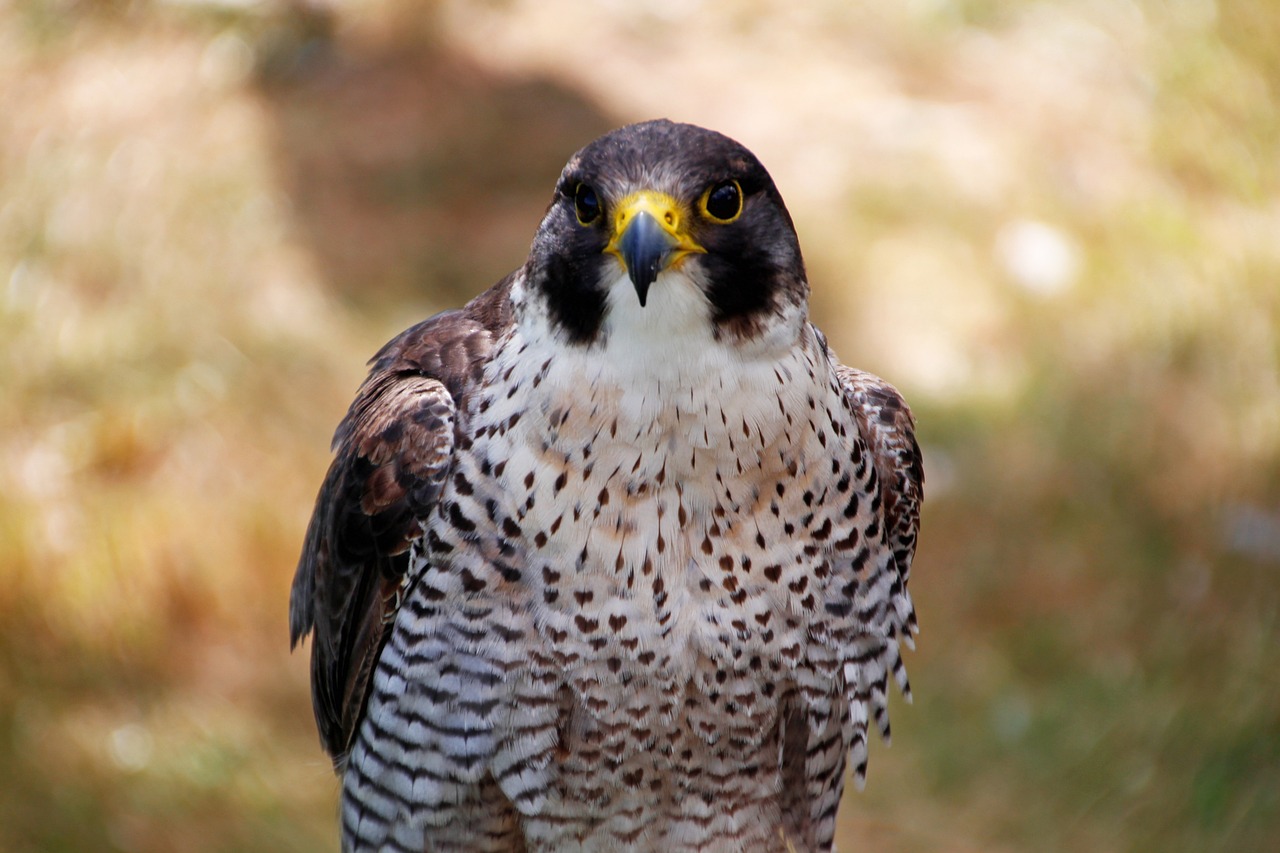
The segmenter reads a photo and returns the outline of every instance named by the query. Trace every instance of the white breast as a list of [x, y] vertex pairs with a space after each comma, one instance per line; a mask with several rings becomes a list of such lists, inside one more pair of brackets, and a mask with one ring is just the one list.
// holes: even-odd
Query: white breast
[[[619, 659], [628, 670], [655, 672], [639, 664], [646, 650], [667, 659], [664, 677], [681, 679], [706, 651], [724, 620], [716, 608], [725, 594], [716, 564], [725, 553], [758, 553], [758, 560], [794, 560], [795, 543], [781, 541], [759, 546], [760, 532], [742, 521], [769, 506], [760, 492], [794, 473], [816, 447], [811, 423], [793, 413], [807, 413], [816, 395], [829, 404], [824, 361], [801, 314], [780, 318], [774, 333], [747, 345], [715, 339], [706, 301], [695, 282], [671, 271], [658, 278], [643, 309], [624, 274], [609, 289], [611, 307], [603, 344], [587, 347], [567, 345], [552, 333], [545, 316], [530, 308], [490, 368], [492, 384], [516, 391], [497, 393], [476, 422], [476, 454], [503, 462], [501, 490], [527, 541], [535, 544], [527, 577], [539, 627], [545, 632], [575, 636], [575, 618], [586, 612], [612, 628], [599, 646], [580, 649], [582, 659]], [[779, 601], [751, 600], [752, 608], [782, 607]], [[707, 552], [709, 533], [716, 536], [714, 552]]]

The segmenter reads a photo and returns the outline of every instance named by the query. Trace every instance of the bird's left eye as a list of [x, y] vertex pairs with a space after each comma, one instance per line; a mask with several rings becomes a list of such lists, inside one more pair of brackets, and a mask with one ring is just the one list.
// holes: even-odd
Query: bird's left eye
[[598, 197], [594, 190], [585, 184], [579, 183], [575, 189], [574, 198], [576, 216], [580, 224], [585, 226], [590, 225], [597, 221], [601, 215], [601, 208]]
[[701, 211], [712, 220], [722, 224], [726, 224], [735, 220], [741, 213], [743, 204], [741, 187], [735, 179], [721, 182], [710, 187], [701, 200]]

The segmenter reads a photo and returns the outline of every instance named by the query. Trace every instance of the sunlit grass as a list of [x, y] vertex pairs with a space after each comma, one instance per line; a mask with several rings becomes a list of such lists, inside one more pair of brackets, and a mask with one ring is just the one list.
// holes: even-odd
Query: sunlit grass
[[[670, 95], [668, 111], [737, 132], [771, 164], [797, 219], [815, 287], [815, 312], [842, 356], [901, 385], [917, 410], [931, 481], [914, 587], [924, 631], [909, 664], [917, 701], [894, 706], [894, 749], [873, 748], [869, 787], [841, 812], [844, 850], [1265, 850], [1280, 830], [1280, 543], [1280, 175], [1275, 158], [1280, 8], [1261, 2], [1094, 4], [1063, 2], [1017, 6], [985, 2], [815, 5], [778, 28], [779, 4], [707, 2], [695, 20], [638, 11], [582, 24], [594, 35], [566, 57], [556, 3], [449, 7], [428, 21], [400, 2], [373, 3], [366, 16], [139, 3], [78, 7], [19, 2], [0, 14], [0, 487], [0, 842], [2, 850], [335, 850], [336, 787], [310, 721], [305, 654], [288, 655], [285, 616], [289, 578], [334, 427], [375, 348], [409, 321], [488, 284], [505, 252], [519, 258], [543, 203], [533, 177], [575, 132], [552, 121], [612, 122]], [[425, 68], [473, 100], [405, 111], [403, 81]], [[373, 92], [407, 131], [374, 140], [334, 103], [364, 105]], [[487, 126], [475, 137], [503, 163], [489, 174], [460, 134], [414, 145], [445, 117], [455, 135], [471, 115]], [[720, 70], [702, 54], [712, 50], [738, 77], [692, 85], [681, 69]], [[545, 110], [547, 126], [506, 136], [491, 124]], [[670, 43], [677, 61], [647, 66], [644, 50]], [[432, 56], [397, 73], [397, 56]], [[486, 101], [483, 86], [513, 86]], [[339, 88], [362, 74], [371, 88]]]

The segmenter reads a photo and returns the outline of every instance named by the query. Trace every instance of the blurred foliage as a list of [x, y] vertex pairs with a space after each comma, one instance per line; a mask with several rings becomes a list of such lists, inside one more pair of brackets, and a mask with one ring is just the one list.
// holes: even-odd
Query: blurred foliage
[[796, 217], [814, 285], [814, 313], [847, 361], [884, 374], [912, 399], [926, 446], [929, 500], [913, 584], [925, 633], [909, 663], [918, 701], [894, 709], [895, 749], [875, 749], [869, 786], [842, 810], [844, 850], [1269, 850], [1280, 833], [1280, 168], [1280, 7], [1265, 0], [835, 3], [510, 2], [476, 4], [15, 0], [0, 16], [0, 654], [0, 850], [336, 850], [336, 789], [310, 720], [305, 653], [287, 653], [287, 587], [332, 430], [362, 374], [362, 361], [399, 327], [477, 292], [521, 260], [563, 159], [606, 127], [659, 112], [720, 128], [750, 145], [770, 165]]

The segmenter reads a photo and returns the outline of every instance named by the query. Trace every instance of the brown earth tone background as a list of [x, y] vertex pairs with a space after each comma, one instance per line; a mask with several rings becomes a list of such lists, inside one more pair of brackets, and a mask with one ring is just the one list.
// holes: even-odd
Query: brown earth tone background
[[414, 320], [463, 301], [521, 262], [564, 159], [614, 125], [661, 115], [711, 126], [742, 140], [769, 165], [795, 216], [814, 288], [814, 314], [844, 359], [898, 383], [916, 408], [927, 456], [928, 498], [913, 584], [924, 633], [909, 661], [917, 702], [894, 701], [894, 748], [874, 745], [867, 791], [849, 794], [840, 818], [843, 851], [1264, 851], [1280, 836], [1280, 20], [1280, 6], [1265, 0], [1051, 0], [1045, 2], [624, 0], [89, 2], [16, 0], [0, 4], [0, 851], [336, 851], [336, 787], [310, 719], [305, 652], [288, 654], [287, 589], [333, 429], [380, 343]]

